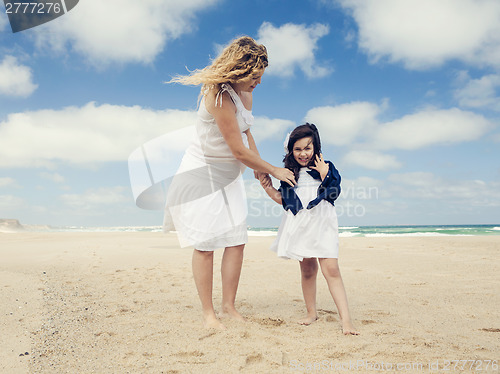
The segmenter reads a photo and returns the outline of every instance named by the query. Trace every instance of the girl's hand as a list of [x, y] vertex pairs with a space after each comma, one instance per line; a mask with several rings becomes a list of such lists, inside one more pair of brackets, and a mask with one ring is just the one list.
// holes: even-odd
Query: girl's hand
[[254, 175], [255, 179], [261, 180], [262, 176], [268, 176], [268, 174], [266, 173], [254, 170]]
[[296, 183], [294, 175], [292, 171], [286, 168], [275, 168], [272, 174], [272, 176], [278, 179], [287, 183], [291, 186], [293, 187]]
[[281, 205], [282, 204], [282, 200], [281, 193], [273, 187], [271, 177], [267, 174], [262, 174], [260, 181], [262, 187], [269, 197], [277, 203]]
[[315, 160], [315, 164], [312, 166], [310, 168], [315, 170], [319, 172], [322, 180], [325, 178], [328, 172], [329, 168], [328, 164], [324, 161], [322, 153], [318, 156], [317, 154]]
[[265, 189], [272, 187], [272, 181], [269, 175], [267, 174], [262, 174], [260, 178], [259, 178], [261, 186]]

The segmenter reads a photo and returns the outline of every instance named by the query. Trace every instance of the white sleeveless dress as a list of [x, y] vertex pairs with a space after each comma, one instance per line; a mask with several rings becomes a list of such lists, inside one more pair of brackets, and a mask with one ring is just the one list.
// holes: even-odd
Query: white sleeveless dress
[[[196, 127], [197, 135], [185, 152], [179, 168], [167, 192], [164, 220], [164, 232], [177, 231], [181, 247], [192, 246], [197, 250], [210, 251], [220, 248], [244, 244], [248, 241], [246, 220], [247, 214], [247, 201], [242, 176], [245, 166], [233, 156], [218, 127], [215, 120], [205, 107], [204, 97], [200, 102]], [[222, 105], [222, 92], [228, 92], [237, 109], [236, 117], [244, 144], [248, 147], [248, 139], [244, 131], [248, 130], [253, 123], [252, 113], [245, 108], [240, 98], [229, 84], [222, 84], [221, 89], [216, 97], [216, 105]]]
[[277, 253], [279, 257], [295, 259], [301, 261], [305, 258], [338, 258], [339, 245], [338, 240], [338, 221], [335, 206], [325, 200], [320, 201], [320, 203], [311, 209], [306, 209], [308, 203], [317, 197], [317, 190], [321, 182], [315, 179], [306, 172], [311, 169], [304, 167], [300, 169], [298, 181], [294, 189], [302, 204], [303, 208], [295, 216], [290, 210], [286, 210], [283, 214], [282, 219], [277, 236], [270, 249]]

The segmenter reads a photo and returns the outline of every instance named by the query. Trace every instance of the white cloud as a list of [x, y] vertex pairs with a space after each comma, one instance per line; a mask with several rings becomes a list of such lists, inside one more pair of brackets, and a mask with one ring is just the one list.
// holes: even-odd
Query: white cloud
[[482, 116], [474, 113], [453, 108], [446, 110], [428, 109], [409, 115], [388, 123], [383, 124], [378, 130], [373, 140], [373, 144], [378, 147], [384, 149], [400, 149], [413, 150], [436, 144], [446, 144], [457, 143], [475, 140], [479, 138], [483, 135], [492, 127], [492, 123]]
[[131, 201], [130, 194], [130, 190], [127, 188], [119, 186], [115, 187], [90, 189], [81, 194], [64, 194], [59, 197], [65, 205], [77, 211], [81, 214], [91, 212], [100, 212], [104, 206], [108, 206], [118, 204], [122, 204]]
[[458, 59], [477, 66], [489, 65], [500, 68], [500, 1], [494, 0], [337, 0], [343, 7], [351, 12], [359, 30], [358, 43], [360, 48], [368, 54], [375, 62], [386, 57], [392, 62], [402, 62], [408, 69], [423, 69], [439, 65], [448, 60]]
[[50, 167], [60, 162], [80, 164], [127, 160], [130, 153], [145, 142], [175, 129], [195, 124], [196, 113], [176, 110], [156, 111], [135, 106], [131, 107], [105, 104], [98, 106], [93, 101], [82, 107], [67, 107], [60, 110], [44, 110], [10, 114], [4, 122], [0, 122], [0, 167], [8, 168], [15, 167]]
[[374, 223], [380, 222], [382, 216], [391, 217], [387, 222], [391, 224], [395, 224], [394, 218], [413, 223], [420, 221], [427, 222], [444, 223], [451, 218], [456, 220], [448, 223], [460, 222], [478, 216], [478, 212], [494, 211], [500, 204], [500, 182], [468, 179], [461, 179], [445, 178], [430, 172], [410, 172], [391, 174], [386, 180], [363, 177], [351, 180], [345, 178], [342, 182], [342, 193], [337, 204], [348, 218], [348, 212], [361, 212], [369, 216], [373, 215]]
[[377, 124], [376, 116], [382, 111], [382, 108], [375, 104], [367, 102], [353, 102], [351, 103], [334, 106], [317, 107], [308, 111], [305, 117], [305, 121], [312, 123], [318, 126], [321, 136], [323, 142], [341, 146], [350, 144], [362, 135], [367, 136], [374, 128]]
[[438, 224], [480, 221], [484, 223], [485, 213], [490, 215], [494, 220], [499, 214], [495, 214], [500, 206], [500, 182], [463, 179], [445, 178], [429, 172], [392, 173], [387, 179], [378, 179], [367, 177], [361, 177], [354, 179], [345, 178], [342, 182], [342, 192], [336, 204], [338, 214], [343, 222], [350, 222], [357, 226], [360, 222], [368, 220], [369, 224], [401, 224], [422, 222]]
[[[25, 206], [25, 201], [21, 198], [11, 195], [0, 195], [0, 210], [4, 215], [8, 212], [14, 212], [15, 210]], [[4, 218], [8, 218], [8, 216], [4, 216], [6, 217], [1, 217]]]
[[365, 176], [361, 176], [354, 179], [343, 178], [341, 183], [342, 191], [340, 199], [347, 200], [367, 200], [372, 199], [376, 200], [382, 197], [387, 197], [385, 194], [385, 181]]
[[1, 178], [0, 179], [0, 188], [5, 187], [10, 187], [16, 185], [16, 181], [12, 178], [8, 177], [3, 177]]
[[394, 156], [372, 151], [366, 151], [360, 150], [358, 151], [350, 151], [344, 156], [343, 161], [348, 164], [355, 165], [363, 167], [367, 169], [376, 170], [387, 170], [400, 168], [402, 165]]
[[39, 86], [33, 83], [33, 78], [31, 69], [24, 65], [19, 64], [16, 57], [7, 55], [0, 64], [0, 95], [14, 96], [19, 97], [25, 97], [30, 96], [37, 88]]
[[394, 183], [408, 187], [423, 187], [431, 185], [435, 182], [435, 177], [433, 173], [427, 172], [411, 172], [405, 173], [393, 174], [389, 176], [388, 180], [393, 183]]
[[[477, 140], [493, 127], [493, 123], [481, 115], [455, 108], [447, 109], [439, 109], [427, 108], [414, 113], [386, 123], [379, 122], [378, 115], [384, 111], [387, 105], [386, 101], [379, 105], [367, 102], [354, 102], [335, 106], [316, 107], [308, 111], [305, 117], [305, 121], [316, 124], [319, 129], [323, 142], [340, 146], [353, 145], [361, 143], [370, 151], [377, 149], [398, 149], [413, 150], [436, 144], [450, 144]], [[398, 162], [391, 156], [383, 156], [380, 154], [371, 161], [369, 168], [382, 170], [386, 167], [398, 167]], [[355, 151], [346, 160], [354, 164], [360, 165], [361, 161], [368, 158], [369, 154]]]
[[344, 227], [350, 221], [357, 226], [361, 217], [377, 217], [374, 222], [381, 222], [381, 215], [385, 215], [385, 211], [391, 211], [386, 207], [389, 202], [386, 189], [384, 185], [384, 181], [362, 176], [354, 179], [343, 178], [341, 185], [341, 194], [335, 204], [339, 218], [339, 223]]
[[163, 49], [168, 40], [174, 39], [196, 27], [194, 21], [196, 13], [216, 3], [219, 0], [143, 0], [139, 2], [132, 0], [86, 0], [81, 2], [65, 16], [34, 29], [37, 44], [40, 49], [50, 49], [54, 51], [63, 52], [68, 47], [84, 56], [91, 63], [97, 66], [113, 62], [127, 62], [150, 63]]
[[[157, 111], [136, 106], [131, 107], [105, 104], [99, 106], [93, 101], [81, 107], [67, 107], [60, 110], [42, 110], [9, 115], [5, 121], [0, 123], [0, 167], [54, 167], [57, 163], [86, 164], [127, 160], [131, 152], [145, 143], [166, 134], [161, 141], [163, 148], [167, 147], [170, 152], [184, 151], [190, 140], [189, 136], [195, 134], [186, 127], [196, 124], [196, 112], [192, 111], [169, 110]], [[281, 139], [286, 129], [295, 126], [294, 122], [282, 119], [272, 119], [265, 117], [256, 117], [252, 132], [257, 142], [267, 139]], [[42, 173], [41, 176], [59, 183], [64, 183], [64, 177], [56, 173]]]
[[[4, 31], [4, 30], [8, 23], [8, 17], [2, 16], [0, 18], [0, 32]], [[5, 9], [4, 7], [0, 5], [0, 12], [4, 13], [5, 15]]]
[[317, 50], [317, 43], [319, 39], [329, 33], [329, 26], [321, 24], [314, 24], [308, 27], [304, 25], [299, 25], [288, 23], [277, 28], [270, 23], [264, 22], [259, 29], [258, 34], [258, 41], [266, 46], [269, 56], [269, 66], [266, 70], [266, 74], [275, 75], [283, 77], [289, 77], [293, 76], [296, 69], [302, 70], [305, 75], [310, 78], [318, 78], [328, 75], [331, 71], [330, 67], [322, 66], [316, 61], [315, 51]]
[[487, 182], [480, 180], [465, 180], [461, 179], [457, 180], [446, 179], [429, 172], [412, 172], [410, 173], [393, 174], [389, 176], [390, 188], [395, 196], [399, 196], [407, 199], [448, 201], [444, 206], [449, 203], [463, 205], [465, 201], [468, 206], [482, 206], [487, 207], [500, 206], [500, 182]]
[[42, 173], [38, 174], [43, 178], [52, 181], [55, 183], [63, 183], [65, 182], [65, 178], [61, 175], [57, 173], [42, 172]]
[[284, 138], [283, 133], [284, 135], [286, 129], [296, 126], [293, 121], [281, 119], [271, 119], [264, 116], [259, 117], [255, 117], [255, 122], [251, 129], [252, 134], [257, 143], [263, 140], [268, 139], [279, 139]]
[[478, 79], [471, 79], [466, 72], [460, 72], [457, 82], [462, 86], [454, 92], [455, 99], [458, 101], [461, 106], [476, 108], [488, 108], [496, 111], [500, 111], [500, 96], [496, 94], [500, 89], [500, 74], [494, 74], [486, 75]]

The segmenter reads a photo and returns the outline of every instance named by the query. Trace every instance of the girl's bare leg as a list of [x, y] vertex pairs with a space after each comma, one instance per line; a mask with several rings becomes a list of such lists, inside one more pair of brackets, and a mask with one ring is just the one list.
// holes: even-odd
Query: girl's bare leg
[[244, 244], [225, 248], [222, 260], [221, 268], [222, 284], [222, 313], [228, 316], [241, 321], [245, 320], [235, 308], [235, 300], [239, 282], [243, 260]]
[[330, 292], [339, 312], [342, 324], [343, 333], [346, 335], [359, 335], [359, 332], [355, 328], [352, 323], [349, 311], [347, 297], [345, 289], [338, 264], [338, 259], [334, 258], [324, 258], [319, 260], [322, 272], [327, 282]]
[[305, 258], [300, 262], [301, 276], [301, 282], [304, 299], [306, 306], [307, 313], [306, 317], [298, 321], [298, 323], [304, 325], [308, 325], [317, 320], [316, 299], [316, 282], [318, 269], [317, 258]]
[[192, 266], [193, 274], [199, 297], [202, 305], [202, 309], [205, 328], [225, 329], [224, 325], [217, 319], [213, 306], [212, 296], [213, 278], [213, 251], [200, 251], [195, 249], [193, 253]]

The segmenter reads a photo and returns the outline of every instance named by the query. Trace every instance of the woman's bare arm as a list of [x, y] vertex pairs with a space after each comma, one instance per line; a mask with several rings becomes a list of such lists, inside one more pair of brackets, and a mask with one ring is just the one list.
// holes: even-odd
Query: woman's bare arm
[[[290, 170], [276, 167], [263, 160], [255, 150], [247, 148], [243, 143], [240, 130], [236, 118], [236, 108], [228, 93], [224, 92], [222, 95], [222, 106], [215, 105], [215, 94], [211, 93], [207, 94], [205, 104], [208, 110], [214, 117], [219, 129], [235, 158], [247, 166], [257, 171], [269, 174], [278, 179], [286, 182], [291, 185], [295, 184], [294, 175]], [[252, 137], [251, 141], [255, 144]]]
[[[259, 150], [258, 152], [257, 146], [254, 139], [250, 129], [249, 129], [244, 132], [246, 135], [248, 140], [249, 148], [255, 152], [260, 155]], [[268, 175], [265, 173], [260, 171], [254, 170], [254, 173], [255, 179], [259, 179], [264, 175]]]

